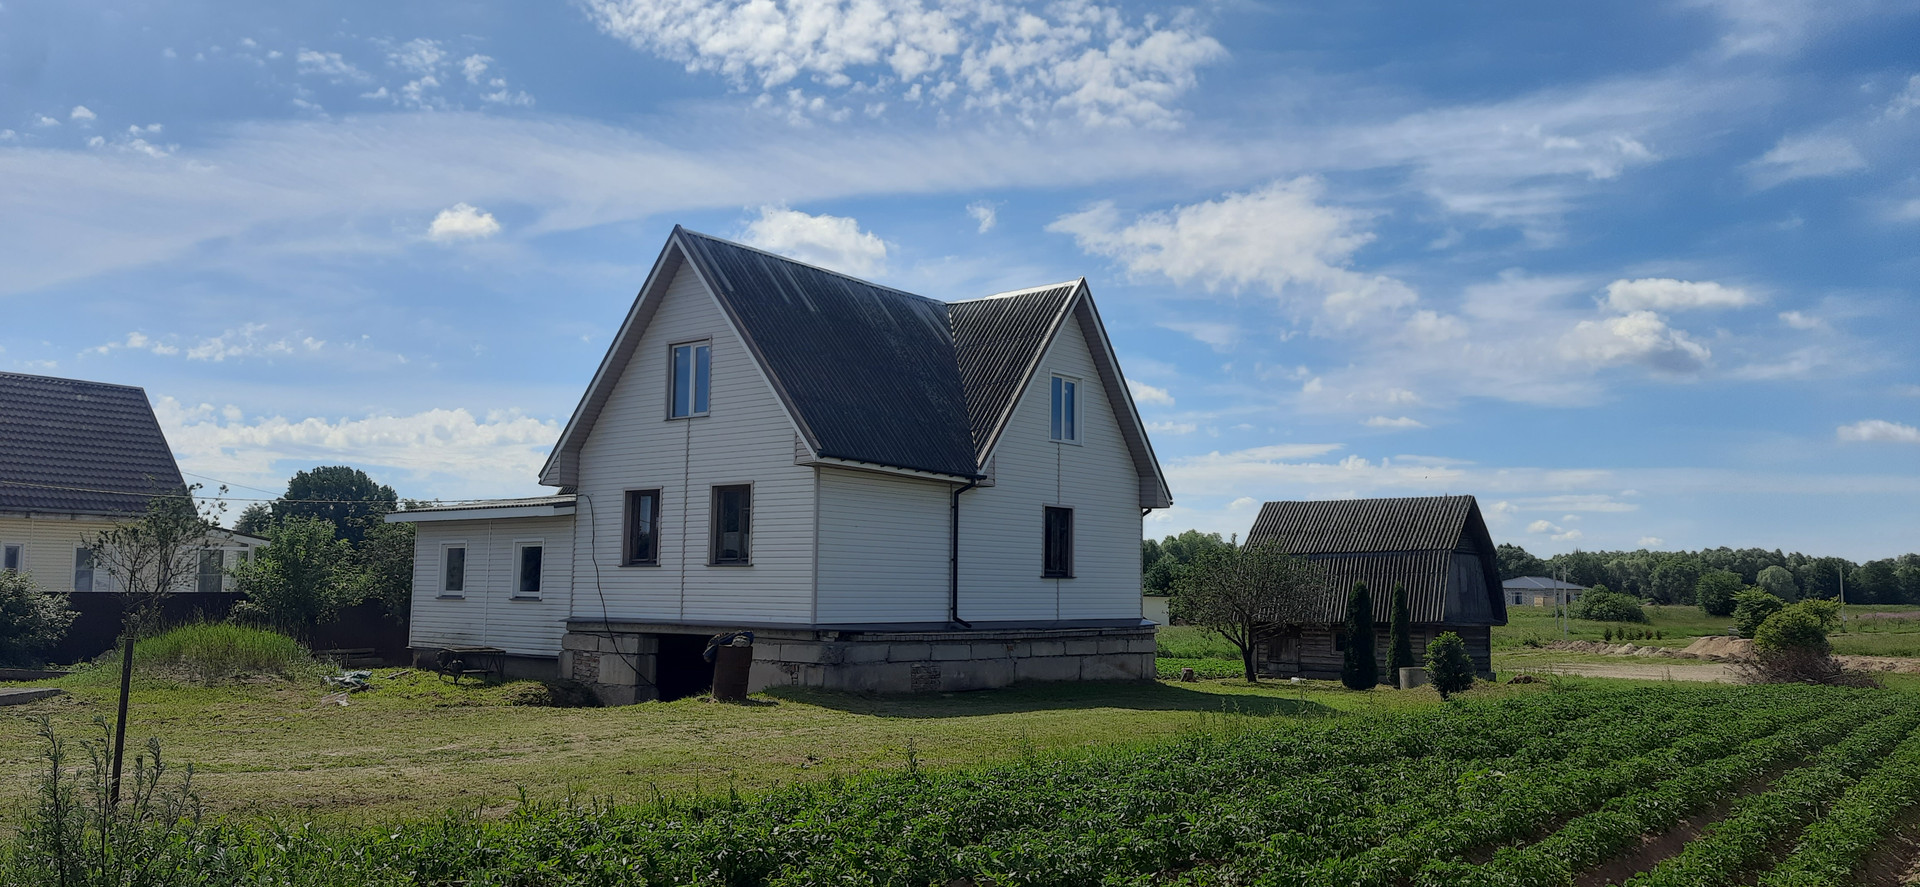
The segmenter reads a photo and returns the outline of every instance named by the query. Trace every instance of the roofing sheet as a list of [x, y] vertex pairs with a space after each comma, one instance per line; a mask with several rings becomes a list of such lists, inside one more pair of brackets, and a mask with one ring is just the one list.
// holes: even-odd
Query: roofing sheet
[[138, 387], [13, 373], [0, 373], [0, 511], [111, 514], [139, 512], [153, 493], [183, 488], [184, 482], [144, 391]]
[[956, 358], [967, 401], [971, 439], [976, 453], [983, 456], [998, 421], [1018, 396], [1037, 357], [1047, 345], [1063, 317], [1063, 311], [1077, 286], [1077, 282], [1011, 295], [947, 304]]

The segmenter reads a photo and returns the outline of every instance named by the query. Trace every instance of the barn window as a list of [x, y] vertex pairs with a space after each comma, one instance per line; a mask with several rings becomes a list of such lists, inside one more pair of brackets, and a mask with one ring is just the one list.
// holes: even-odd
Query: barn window
[[462, 596], [464, 590], [464, 579], [467, 549], [463, 544], [443, 547], [443, 578], [442, 595]]
[[660, 490], [629, 490], [626, 495], [625, 525], [626, 529], [622, 563], [628, 566], [657, 566], [659, 561]]
[[750, 485], [713, 486], [710, 551], [710, 565], [746, 565], [751, 563], [751, 507], [752, 489]]
[[1057, 375], [1051, 378], [1051, 440], [1063, 442], [1078, 442], [1079, 423], [1077, 380]]
[[544, 546], [540, 543], [523, 543], [518, 546], [517, 568], [516, 597], [538, 597], [541, 591], [541, 586]]
[[1073, 509], [1057, 507], [1045, 507], [1043, 533], [1044, 541], [1043, 578], [1073, 578]]
[[223, 591], [223, 552], [219, 550], [207, 550], [200, 552], [196, 580], [196, 590], [202, 594], [213, 594]]
[[90, 592], [94, 590], [94, 556], [92, 550], [85, 548], [78, 548], [75, 552], [74, 564], [73, 587], [75, 592]]
[[685, 418], [708, 414], [711, 364], [711, 342], [699, 342], [672, 346], [671, 391], [671, 418]]

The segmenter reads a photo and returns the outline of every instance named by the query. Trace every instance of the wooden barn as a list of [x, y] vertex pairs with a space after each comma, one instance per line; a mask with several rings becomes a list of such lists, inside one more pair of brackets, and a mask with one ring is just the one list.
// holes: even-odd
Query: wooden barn
[[1328, 579], [1301, 624], [1275, 626], [1272, 639], [1260, 647], [1259, 660], [1262, 674], [1332, 679], [1339, 676], [1344, 655], [1343, 627], [1348, 593], [1356, 582], [1365, 582], [1372, 593], [1377, 652], [1383, 670], [1389, 653], [1392, 592], [1398, 582], [1409, 592], [1412, 636], [1416, 657], [1422, 657], [1427, 643], [1447, 630], [1462, 636], [1482, 677], [1491, 677], [1490, 626], [1506, 624], [1507, 614], [1494, 544], [1472, 495], [1323, 501], [1279, 501], [1265, 503], [1245, 543], [1251, 545], [1275, 543], [1322, 566]]

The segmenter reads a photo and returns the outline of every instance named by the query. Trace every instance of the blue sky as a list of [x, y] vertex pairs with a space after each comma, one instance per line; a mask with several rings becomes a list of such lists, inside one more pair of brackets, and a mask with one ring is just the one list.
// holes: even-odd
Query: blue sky
[[1191, 527], [1244, 534], [1261, 499], [1476, 493], [1498, 538], [1535, 550], [1759, 545], [1867, 558], [1920, 549], [1920, 249], [1920, 7], [1899, 2], [1687, 2], [1636, 4], [1204, 4], [1186, 7], [974, 0], [331, 4], [1, 2], [0, 30], [0, 368], [143, 385], [188, 473], [274, 491], [295, 468], [346, 461], [418, 498], [534, 494], [534, 475], [673, 223], [728, 236], [934, 297], [963, 298], [1085, 275], [1090, 280], [1178, 501], [1148, 520], [1151, 536]]

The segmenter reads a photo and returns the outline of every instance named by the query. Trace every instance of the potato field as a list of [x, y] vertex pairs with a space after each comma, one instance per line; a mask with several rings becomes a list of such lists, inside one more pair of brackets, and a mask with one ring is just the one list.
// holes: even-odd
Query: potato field
[[[153, 884], [402, 885], [696, 884], [995, 885], [1836, 885], [1853, 883], [1897, 829], [1912, 829], [1920, 785], [1920, 707], [1912, 693], [1812, 687], [1717, 687], [1676, 685], [1630, 689], [1568, 688], [1391, 714], [1300, 719], [1218, 718], [1178, 740], [1019, 756], [1012, 764], [939, 772], [908, 761], [896, 772], [802, 784], [760, 796], [663, 797], [637, 805], [527, 805], [503, 817], [462, 814], [396, 825], [356, 827], [234, 821], [183, 828], [147, 842]], [[0, 871], [8, 884], [50, 883], [18, 849]]]

